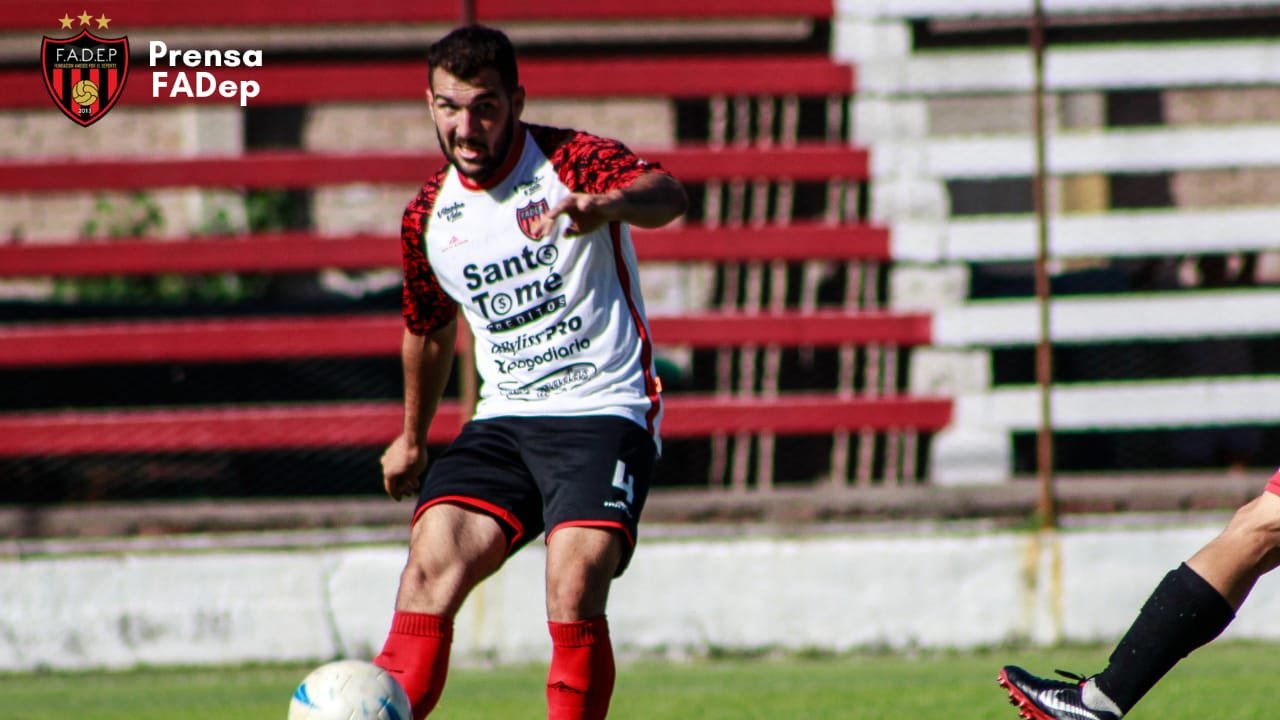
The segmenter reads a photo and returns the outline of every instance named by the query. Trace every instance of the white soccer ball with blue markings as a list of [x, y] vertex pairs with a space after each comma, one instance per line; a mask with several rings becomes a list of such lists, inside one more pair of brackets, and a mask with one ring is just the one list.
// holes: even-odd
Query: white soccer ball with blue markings
[[395, 679], [383, 669], [371, 663], [357, 660], [342, 660], [328, 663], [317, 668], [305, 677], [295, 690], [289, 707], [288, 720], [412, 720], [411, 706], [406, 693]]

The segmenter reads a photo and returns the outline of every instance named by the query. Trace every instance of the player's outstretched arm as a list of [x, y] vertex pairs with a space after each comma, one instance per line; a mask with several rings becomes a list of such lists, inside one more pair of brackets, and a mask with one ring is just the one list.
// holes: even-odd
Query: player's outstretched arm
[[565, 198], [541, 217], [533, 229], [535, 237], [543, 237], [550, 232], [556, 221], [562, 215], [569, 216], [568, 234], [576, 235], [590, 232], [608, 222], [623, 222], [646, 228], [660, 227], [683, 215], [689, 205], [684, 186], [672, 176], [658, 172], [648, 172], [640, 176], [626, 187], [600, 194], [574, 193]]
[[387, 448], [381, 458], [385, 491], [396, 500], [416, 494], [420, 484], [420, 476], [427, 463], [426, 437], [451, 371], [456, 337], [457, 324], [456, 320], [426, 336], [416, 335], [406, 329], [402, 341], [402, 360], [404, 379], [404, 424], [402, 432]]

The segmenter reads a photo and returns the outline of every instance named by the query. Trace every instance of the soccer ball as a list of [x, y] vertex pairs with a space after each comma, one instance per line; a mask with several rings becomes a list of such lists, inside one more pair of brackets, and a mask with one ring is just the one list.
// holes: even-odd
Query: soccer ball
[[289, 708], [288, 720], [412, 720], [411, 705], [406, 693], [395, 679], [383, 669], [371, 663], [357, 660], [345, 660], [327, 663], [310, 672], [295, 689]]

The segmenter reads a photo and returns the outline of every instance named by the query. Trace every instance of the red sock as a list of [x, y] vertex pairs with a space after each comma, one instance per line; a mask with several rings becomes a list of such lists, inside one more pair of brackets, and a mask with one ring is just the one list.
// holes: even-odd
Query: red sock
[[441, 696], [446, 680], [452, 636], [452, 620], [436, 615], [396, 611], [393, 617], [391, 629], [381, 652], [372, 662], [385, 669], [400, 682], [411, 702], [415, 720], [422, 720], [434, 708]]
[[1280, 471], [1278, 471], [1270, 480], [1265, 490], [1277, 495], [1280, 495]]
[[548, 622], [553, 644], [553, 653], [547, 683], [548, 720], [601, 720], [606, 717], [615, 681], [615, 665], [606, 617], [568, 623]]

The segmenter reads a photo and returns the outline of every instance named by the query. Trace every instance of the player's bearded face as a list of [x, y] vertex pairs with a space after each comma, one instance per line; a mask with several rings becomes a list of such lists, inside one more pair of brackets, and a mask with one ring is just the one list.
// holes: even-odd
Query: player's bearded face
[[490, 178], [503, 163], [511, 146], [523, 104], [523, 90], [510, 94], [504, 89], [496, 70], [486, 69], [473, 79], [463, 80], [438, 67], [432, 74], [432, 89], [427, 93], [441, 149], [453, 166], [465, 177], [476, 182], [482, 182]]

